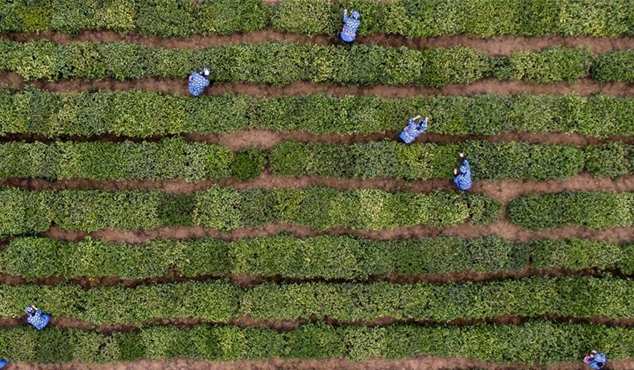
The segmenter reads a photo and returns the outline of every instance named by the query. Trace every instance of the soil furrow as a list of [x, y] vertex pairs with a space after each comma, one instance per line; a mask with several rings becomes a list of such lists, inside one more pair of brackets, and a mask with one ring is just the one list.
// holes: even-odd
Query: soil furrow
[[89, 237], [113, 243], [139, 244], [158, 238], [179, 240], [196, 238], [211, 237], [227, 241], [235, 241], [244, 238], [262, 237], [276, 235], [285, 232], [297, 237], [308, 237], [322, 235], [350, 235], [366, 239], [383, 241], [401, 238], [409, 238], [413, 239], [426, 237], [449, 236], [469, 239], [483, 236], [496, 235], [512, 241], [525, 242], [541, 239], [584, 238], [597, 241], [604, 241], [614, 243], [622, 243], [634, 241], [634, 228], [628, 227], [619, 227], [602, 230], [591, 230], [584, 228], [570, 226], [561, 228], [536, 231], [524, 229], [507, 221], [499, 221], [492, 224], [483, 226], [479, 225], [463, 224], [441, 229], [423, 225], [389, 230], [364, 231], [348, 229], [343, 227], [320, 231], [303, 226], [274, 223], [258, 228], [247, 228], [237, 229], [227, 234], [200, 226], [184, 227], [162, 227], [152, 230], [103, 230], [91, 233], [67, 231], [54, 227], [42, 234], [43, 236], [67, 241], [77, 241]]
[[[496, 370], [585, 370], [586, 368], [581, 360], [573, 363], [563, 363], [547, 366], [538, 366], [531, 364], [520, 364], [506, 365], [459, 357], [446, 358], [423, 355], [419, 355], [413, 358], [394, 360], [375, 358], [360, 362], [351, 362], [346, 359], [335, 358], [321, 359], [296, 359], [292, 360], [270, 359], [255, 361], [245, 361], [217, 362], [189, 359], [155, 360], [140, 360], [132, 362], [124, 362], [104, 364], [91, 364], [74, 362], [65, 364], [41, 364], [22, 362], [10, 362], [10, 370], [181, 370], [185, 369], [190, 370], [471, 370], [475, 369]], [[634, 370], [634, 358], [633, 360], [609, 361], [609, 368], [616, 370]]]
[[[570, 82], [550, 84], [541, 84], [523, 81], [503, 81], [487, 78], [465, 85], [449, 85], [439, 88], [409, 85], [344, 86], [329, 84], [318, 84], [302, 81], [297, 81], [285, 86], [272, 86], [240, 82], [213, 84], [204, 94], [211, 96], [227, 94], [245, 94], [257, 97], [302, 96], [321, 93], [339, 97], [348, 95], [365, 96], [376, 96], [386, 98], [403, 98], [421, 96], [447, 95], [452, 96], [470, 96], [486, 94], [515, 95], [519, 93], [561, 95], [575, 94], [586, 96], [600, 93], [613, 96], [630, 97], [634, 96], [634, 90], [625, 82], [601, 83], [585, 78]], [[67, 80], [54, 82], [36, 81], [25, 82], [18, 74], [11, 72], [0, 72], [0, 86], [23, 88], [27, 83], [41, 89], [58, 92], [85, 91], [95, 89], [117, 91], [134, 89], [184, 95], [188, 94], [186, 76], [181, 79], [146, 78], [135, 80], [119, 81], [110, 79], [102, 81], [71, 81]]]
[[[167, 138], [182, 137], [191, 142], [197, 142], [222, 145], [232, 150], [237, 151], [256, 146], [263, 149], [269, 149], [284, 141], [296, 141], [305, 143], [352, 144], [382, 141], [401, 141], [398, 137], [399, 131], [390, 131], [382, 133], [366, 134], [342, 134], [338, 133], [318, 134], [302, 131], [281, 132], [263, 129], [249, 129], [230, 133], [194, 133], [179, 135], [157, 135], [144, 138], [125, 136], [119, 136], [112, 134], [102, 134], [94, 136], [66, 135], [50, 137], [40, 134], [7, 134], [0, 136], [0, 143], [19, 142], [38, 142], [51, 144], [62, 141], [83, 142], [109, 142], [118, 143], [128, 141], [137, 143], [146, 142], [157, 142]], [[416, 143], [454, 144], [469, 141], [500, 142], [524, 142], [534, 144], [574, 145], [579, 146], [593, 145], [610, 142], [620, 142], [628, 144], [634, 144], [634, 136], [609, 136], [605, 138], [589, 137], [574, 133], [552, 132], [545, 133], [523, 132], [512, 132], [494, 135], [457, 135], [428, 132], [416, 139]]]
[[[279, 132], [267, 130], [250, 129], [234, 133], [226, 134], [198, 134], [194, 133], [187, 135], [187, 139], [194, 142], [203, 142], [211, 144], [219, 144], [234, 150], [241, 150], [249, 147], [256, 146], [265, 149], [269, 149], [281, 142], [289, 140], [310, 143], [352, 144], [382, 141], [401, 141], [398, 137], [399, 131], [389, 131], [385, 133], [365, 134], [315, 134], [303, 131]], [[576, 146], [594, 145], [609, 142], [622, 142], [628, 144], [634, 144], [634, 137], [628, 136], [610, 136], [605, 138], [589, 137], [578, 134], [573, 134], [558, 132], [543, 133], [523, 132], [514, 132], [495, 135], [453, 135], [428, 132], [416, 139], [416, 143], [453, 144], [468, 141], [501, 142], [525, 142], [535, 144], [578, 145]]]
[[[623, 36], [612, 38], [582, 37], [550, 36], [536, 37], [504, 36], [492, 38], [483, 38], [467, 35], [440, 36], [429, 38], [409, 38], [399, 35], [375, 34], [363, 36], [357, 36], [356, 44], [378, 45], [416, 49], [435, 48], [449, 48], [457, 46], [466, 46], [489, 54], [508, 55], [515, 51], [534, 51], [553, 46], [561, 46], [569, 48], [584, 47], [597, 54], [624, 49], [634, 49], [634, 38]], [[269, 42], [290, 42], [304, 44], [327, 45], [341, 45], [339, 38], [324, 35], [308, 36], [267, 29], [248, 33], [236, 33], [229, 35], [193, 35], [187, 38], [164, 38], [140, 35], [134, 32], [126, 35], [121, 35], [113, 31], [99, 30], [91, 30], [83, 31], [76, 35], [56, 32], [3, 34], [0, 37], [15, 41], [26, 42], [45, 39], [62, 44], [74, 42], [89, 42], [98, 43], [121, 42], [138, 44], [150, 47], [160, 47], [170, 49], [198, 50], [213, 46], [244, 44], [257, 44]]]
[[98, 189], [111, 191], [124, 190], [159, 190], [167, 193], [188, 194], [206, 190], [215, 185], [230, 187], [240, 190], [255, 189], [261, 189], [270, 190], [282, 188], [302, 188], [314, 186], [324, 186], [344, 190], [355, 190], [367, 188], [378, 188], [393, 191], [430, 192], [436, 190], [452, 190], [453, 186], [451, 180], [438, 179], [415, 182], [409, 182], [398, 179], [356, 179], [324, 178], [313, 176], [305, 176], [298, 178], [285, 178], [264, 173], [253, 181], [245, 182], [234, 178], [230, 178], [217, 181], [213, 180], [208, 180], [197, 182], [188, 182], [181, 179], [157, 181], [149, 180], [133, 180], [111, 181], [84, 179], [69, 179], [53, 181], [33, 178], [13, 178], [0, 180], [0, 186], [7, 186], [30, 190], [60, 190], [64, 189], [81, 190], [94, 190]]
[[[321, 186], [350, 191], [369, 188], [376, 188], [388, 191], [404, 191], [418, 193], [425, 193], [438, 190], [453, 190], [455, 186], [450, 179], [439, 179], [412, 181], [397, 179], [358, 179], [328, 178], [313, 176], [304, 176], [297, 178], [291, 178], [271, 175], [270, 173], [264, 173], [252, 181], [244, 182], [234, 178], [230, 178], [217, 181], [209, 180], [198, 182], [187, 182], [181, 179], [160, 181], [146, 180], [134, 180], [112, 181], [81, 179], [70, 179], [54, 181], [32, 178], [25, 179], [15, 178], [0, 180], [0, 186], [7, 186], [36, 191], [69, 189], [76, 190], [92, 190], [96, 189], [112, 191], [121, 190], [159, 190], [169, 193], [190, 194], [208, 189], [214, 185], [232, 187], [238, 190], [258, 189], [271, 190], [282, 188], [303, 188], [315, 186]], [[634, 191], [634, 175], [621, 176], [615, 179], [594, 177], [587, 172], [573, 177], [543, 181], [493, 180], [474, 181], [472, 191], [489, 195], [503, 203], [519, 196], [530, 194], [547, 194], [568, 191], [606, 191], [619, 192]]]
[[[102, 324], [97, 325], [77, 318], [59, 317], [53, 315], [49, 325], [60, 329], [74, 329], [98, 332], [104, 334], [109, 334], [117, 332], [132, 332], [148, 326], [168, 326], [183, 329], [190, 328], [197, 325], [220, 325], [235, 326], [243, 328], [261, 328], [284, 332], [295, 330], [307, 324], [312, 324], [322, 321], [316, 317], [294, 320], [256, 320], [252, 317], [248, 316], [228, 320], [227, 322], [214, 322], [192, 317], [172, 319], [153, 319], [139, 324], [130, 322], [130, 323], [112, 325]], [[492, 318], [457, 318], [447, 322], [424, 319], [420, 320], [410, 319], [397, 319], [389, 317], [383, 317], [367, 321], [340, 321], [328, 318], [323, 320], [327, 325], [335, 327], [347, 327], [351, 326], [375, 328], [396, 325], [446, 326], [501, 325], [522, 325], [533, 320], [548, 320], [555, 323], [601, 325], [613, 327], [634, 327], [634, 318], [582, 317], [566, 317], [550, 314], [548, 315], [536, 315], [532, 317], [505, 315]], [[0, 318], [0, 328], [8, 329], [27, 325], [25, 318]]]
[[606, 275], [624, 278], [630, 278], [634, 276], [621, 273], [618, 269], [611, 269], [605, 272], [590, 268], [581, 270], [574, 270], [559, 268], [538, 269], [528, 266], [524, 269], [517, 271], [502, 271], [483, 273], [479, 273], [472, 271], [462, 271], [440, 274], [406, 274], [392, 273], [388, 275], [373, 275], [365, 279], [332, 279], [312, 277], [299, 278], [276, 276], [246, 275], [237, 275], [230, 273], [221, 276], [201, 275], [192, 277], [180, 275], [179, 271], [172, 271], [168, 275], [159, 277], [135, 279], [129, 279], [112, 276], [93, 278], [95, 277], [78, 277], [74, 278], [54, 277], [39, 278], [32, 281], [28, 281], [20, 276], [5, 274], [0, 274], [0, 284], [11, 286], [30, 285], [55, 286], [64, 283], [73, 283], [87, 289], [116, 286], [120, 285], [129, 288], [152, 285], [196, 281], [208, 281], [214, 279], [228, 279], [234, 284], [243, 289], [250, 289], [257, 285], [269, 282], [282, 284], [311, 283], [368, 283], [385, 282], [393, 284], [438, 283], [454, 283], [513, 280], [532, 277], [546, 277], [550, 278], [565, 277], [601, 277]]
[[[415, 238], [439, 236], [451, 236], [465, 238], [473, 238], [489, 235], [496, 235], [511, 240], [524, 242], [542, 238], [563, 238], [578, 237], [617, 243], [634, 241], [634, 227], [618, 227], [601, 230], [595, 230], [571, 226], [560, 228], [534, 231], [526, 229], [511, 223], [502, 215], [501, 219], [489, 225], [460, 224], [442, 229], [424, 225], [386, 230], [353, 230], [343, 227], [320, 231], [304, 226], [275, 223], [256, 228], [239, 228], [227, 234], [200, 226], [184, 226], [162, 227], [152, 230], [103, 230], [91, 233], [66, 231], [53, 227], [43, 235], [64, 240], [77, 241], [88, 236], [111, 242], [135, 244], [158, 238], [183, 239], [210, 237], [231, 241], [247, 237], [269, 236], [287, 232], [299, 237], [305, 237], [325, 234], [334, 235], [353, 235], [374, 240], [389, 240], [399, 238]], [[552, 180], [542, 182], [505, 180], [497, 181], [475, 181], [473, 191], [487, 194], [506, 204], [510, 200], [521, 195], [555, 193], [566, 191], [634, 191], [634, 176], [630, 175], [615, 179], [595, 178], [586, 173], [572, 178]], [[305, 177], [297, 179], [277, 177], [265, 174], [252, 182], [242, 183], [232, 179], [216, 182], [222, 185], [243, 189], [261, 188], [267, 190], [286, 187], [326, 186], [339, 189], [352, 190], [367, 188], [421, 192], [454, 188], [450, 180], [421, 181], [409, 183], [403, 180], [389, 179], [376, 179], [372, 180]], [[100, 184], [108, 184], [104, 188], [110, 190], [133, 189], [143, 188], [142, 184], [151, 184], [146, 188], [179, 193], [193, 193], [211, 185], [215, 182], [189, 183], [180, 180], [157, 182], [131, 181], [121, 182], [94, 182], [90, 180], [67, 180], [50, 184], [43, 180], [29, 179], [6, 182], [5, 185], [21, 186], [30, 190], [58, 189], [62, 188], [91, 189]]]

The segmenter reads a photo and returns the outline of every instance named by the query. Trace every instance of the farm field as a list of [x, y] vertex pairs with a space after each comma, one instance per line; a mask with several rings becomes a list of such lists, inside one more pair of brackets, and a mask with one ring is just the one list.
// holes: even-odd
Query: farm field
[[[55, 0], [0, 0], [0, 357], [9, 358], [8, 370], [285, 369], [433, 370], [584, 369], [583, 357], [593, 348], [609, 355], [608, 369], [634, 369], [634, 41], [634, 3], [630, 0]], [[351, 47], [338, 40], [344, 8], [362, 13], [358, 37]], [[452, 181], [461, 151], [467, 154], [473, 173], [473, 188], [462, 193]], [[429, 116], [429, 129], [410, 145], [398, 137], [410, 117]], [[53, 315], [49, 326], [39, 332], [26, 323], [24, 308], [32, 304]], [[189, 95], [187, 77], [208, 66], [211, 84], [199, 98]]]

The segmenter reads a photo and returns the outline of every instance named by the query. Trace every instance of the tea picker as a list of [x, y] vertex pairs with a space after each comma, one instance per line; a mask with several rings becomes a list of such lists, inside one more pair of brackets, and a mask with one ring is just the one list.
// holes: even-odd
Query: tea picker
[[344, 24], [343, 29], [340, 34], [341, 40], [347, 43], [351, 43], [355, 41], [356, 37], [356, 33], [361, 23], [360, 18], [360, 13], [355, 10], [352, 11], [351, 16], [348, 16], [348, 9], [344, 10], [343, 19]]
[[38, 330], [44, 329], [48, 324], [52, 315], [44, 313], [40, 309], [33, 305], [30, 306], [26, 307], [27, 321], [30, 324]]
[[407, 126], [403, 130], [399, 135], [399, 136], [404, 142], [408, 144], [414, 142], [417, 137], [422, 134], [426, 132], [427, 128], [428, 117], [425, 117], [422, 121], [417, 122], [421, 117], [420, 115], [409, 119]]
[[210, 84], [208, 77], [210, 73], [209, 69], [205, 68], [205, 69], [199, 72], [194, 72], [189, 76], [188, 81], [188, 85], [189, 91], [193, 96], [197, 96], [201, 95], [205, 88], [209, 86]]
[[472, 184], [470, 164], [463, 153], [458, 154], [462, 160], [463, 159], [462, 163], [458, 169], [454, 169], [454, 182], [459, 190], [465, 191], [471, 188]]
[[597, 350], [592, 350], [591, 353], [586, 356], [583, 361], [587, 364], [592, 368], [596, 370], [600, 370], [603, 369], [607, 362], [607, 357], [605, 354], [595, 351]]

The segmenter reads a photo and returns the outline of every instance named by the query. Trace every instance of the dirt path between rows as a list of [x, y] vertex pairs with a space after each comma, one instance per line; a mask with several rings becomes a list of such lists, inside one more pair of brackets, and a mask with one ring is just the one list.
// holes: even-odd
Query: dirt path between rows
[[[170, 193], [189, 194], [206, 190], [215, 185], [232, 187], [238, 190], [257, 189], [271, 190], [283, 188], [303, 188], [315, 186], [324, 186], [336, 189], [352, 191], [369, 188], [376, 188], [388, 191], [404, 191], [418, 193], [426, 193], [438, 190], [454, 190], [455, 186], [450, 179], [439, 179], [412, 181], [391, 178], [387, 179], [351, 179], [304, 176], [297, 178], [282, 177], [264, 173], [253, 181], [245, 182], [232, 178], [217, 181], [211, 180], [192, 183], [181, 179], [160, 181], [146, 180], [107, 181], [83, 179], [70, 179], [51, 182], [41, 179], [8, 179], [0, 180], [0, 186], [8, 186], [37, 191], [42, 190], [59, 190], [63, 189], [84, 190], [100, 189], [112, 191], [121, 190], [160, 190]], [[594, 177], [587, 172], [573, 177], [543, 181], [493, 180], [475, 181], [471, 191], [489, 195], [505, 204], [513, 198], [530, 194], [548, 194], [569, 191], [604, 191], [619, 192], [634, 191], [634, 175], [621, 176], [615, 179]]]
[[[137, 143], [148, 142], [157, 142], [167, 138], [182, 137], [188, 141], [222, 145], [234, 151], [238, 151], [252, 147], [258, 147], [264, 149], [269, 149], [284, 141], [296, 141], [306, 143], [344, 144], [348, 145], [381, 141], [402, 141], [398, 136], [400, 131], [392, 131], [370, 134], [342, 134], [338, 133], [316, 134], [305, 131], [294, 131], [284, 132], [262, 129], [248, 129], [229, 133], [193, 133], [178, 135], [156, 135], [144, 138], [103, 134], [93, 136], [65, 135], [50, 137], [40, 134], [17, 133], [0, 135], [0, 143], [21, 142], [27, 142], [56, 143], [61, 141], [84, 142], [111, 142], [118, 143], [128, 141]], [[500, 142], [522, 142], [534, 144], [574, 145], [579, 146], [593, 145], [610, 142], [620, 142], [628, 144], [634, 144], [634, 136], [620, 136], [614, 135], [603, 138], [585, 136], [574, 133], [553, 132], [549, 133], [519, 132], [511, 132], [494, 135], [482, 135], [478, 134], [458, 135], [442, 134], [429, 131], [416, 139], [416, 143], [455, 144], [467, 141]]]
[[[77, 318], [62, 317], [52, 316], [49, 326], [61, 329], [76, 329], [86, 331], [93, 331], [105, 334], [110, 334], [116, 332], [127, 332], [138, 331], [141, 327], [156, 326], [167, 326], [185, 329], [198, 325], [218, 325], [237, 326], [243, 328], [266, 328], [281, 332], [287, 332], [318, 320], [309, 319], [291, 321], [289, 320], [267, 320], [257, 321], [250, 317], [243, 317], [235, 319], [231, 319], [226, 322], [214, 322], [197, 318], [188, 317], [173, 319], [155, 319], [141, 323], [129, 323], [112, 325], [102, 324], [97, 325]], [[27, 324], [24, 318], [0, 318], [0, 328], [6, 329], [21, 326], [26, 326]], [[613, 322], [614, 326], [630, 326], [629, 320], [614, 320], [598, 317], [597, 322], [602, 323], [606, 320], [609, 322]], [[514, 322], [524, 322], [530, 320], [523, 318], [501, 317], [499, 321], [508, 321], [515, 326]], [[349, 325], [365, 326], [360, 323], [350, 323]]]
[[[634, 240], [634, 228], [619, 227], [602, 230], [594, 230], [572, 226], [555, 229], [532, 231], [510, 223], [504, 213], [499, 220], [489, 225], [460, 224], [444, 228], [437, 228], [424, 225], [376, 231], [353, 230], [341, 227], [322, 231], [303, 226], [275, 223], [256, 228], [241, 228], [227, 234], [200, 226], [186, 227], [162, 227], [152, 230], [104, 230], [91, 233], [65, 231], [53, 226], [45, 235], [64, 240], [78, 240], [88, 236], [112, 242], [138, 244], [148, 240], [159, 238], [184, 239], [210, 237], [226, 240], [236, 240], [247, 237], [268, 236], [288, 232], [299, 237], [327, 234], [336, 235], [350, 234], [375, 240], [388, 240], [398, 238], [416, 238], [432, 236], [451, 236], [469, 238], [495, 234], [514, 241], [527, 241], [543, 238], [581, 237], [618, 243]], [[409, 183], [403, 180], [389, 179], [377, 179], [373, 180], [303, 177], [298, 179], [277, 177], [265, 174], [253, 181], [244, 183], [231, 179], [215, 182], [187, 183], [182, 180], [163, 181], [159, 182], [143, 181], [103, 182], [88, 180], [67, 180], [51, 183], [39, 179], [5, 180], [4, 185], [18, 186], [30, 190], [61, 189], [104, 189], [111, 190], [134, 189], [152, 189], [175, 193], [191, 193], [203, 190], [215, 184], [233, 187], [240, 190], [257, 188], [266, 189], [324, 186], [345, 190], [355, 190], [365, 188], [379, 188], [390, 191], [428, 192], [435, 190], [451, 190], [453, 186], [450, 180], [421, 181]], [[615, 179], [595, 178], [586, 173], [571, 178], [552, 180], [542, 182], [505, 180], [499, 181], [476, 181], [472, 189], [476, 192], [488, 194], [506, 205], [510, 199], [523, 195], [557, 193], [567, 191], [612, 191], [617, 192], [634, 191], [634, 175], [625, 176]]]
[[[548, 366], [524, 365], [520, 364], [505, 365], [464, 358], [446, 358], [420, 355], [413, 358], [394, 360], [381, 359], [377, 358], [361, 362], [352, 363], [348, 360], [335, 358], [323, 359], [301, 359], [293, 360], [271, 359], [255, 361], [216, 362], [187, 359], [161, 360], [143, 360], [139, 361], [105, 364], [90, 364], [76, 363], [44, 365], [20, 362], [12, 363], [6, 370], [457, 370], [461, 369], [468, 370], [476, 369], [495, 370], [588, 370], [582, 362], [566, 363]], [[634, 360], [626, 360], [624, 361], [610, 361], [607, 369], [622, 370], [634, 370]]]
[[[344, 135], [336, 133], [326, 134], [315, 134], [304, 131], [280, 132], [268, 130], [251, 129], [228, 134], [188, 134], [187, 139], [191, 141], [222, 145], [232, 150], [236, 151], [255, 146], [265, 149], [269, 149], [283, 141], [297, 141], [307, 143], [351, 144], [381, 141], [400, 141], [398, 135], [401, 131], [389, 131], [384, 133], [368, 134], [356, 134]], [[416, 143], [454, 144], [469, 141], [500, 142], [523, 142], [535, 144], [548, 144], [584, 146], [616, 141], [634, 145], [634, 136], [610, 136], [605, 138], [589, 137], [578, 134], [573, 134], [557, 132], [547, 133], [519, 132], [513, 132], [495, 135], [453, 135], [428, 132], [417, 138]], [[430, 129], [433, 130], [433, 121], [430, 125]]]
[[513, 280], [531, 277], [546, 277], [550, 278], [563, 277], [602, 277], [607, 275], [631, 279], [634, 275], [628, 275], [615, 268], [601, 271], [595, 268], [590, 268], [579, 270], [573, 270], [561, 268], [552, 268], [538, 269], [527, 266], [523, 269], [516, 271], [502, 271], [482, 273], [471, 271], [460, 271], [448, 273], [429, 274], [425, 273], [417, 274], [401, 274], [393, 272], [388, 275], [373, 275], [365, 279], [330, 279], [315, 277], [306, 277], [302, 278], [275, 276], [247, 275], [236, 275], [230, 272], [220, 276], [204, 275], [192, 276], [183, 276], [175, 270], [164, 276], [138, 279], [124, 279], [116, 276], [67, 278], [61, 277], [48, 277], [35, 279], [30, 281], [20, 276], [0, 274], [0, 284], [10, 286], [31, 285], [56, 286], [62, 283], [70, 283], [79, 285], [83, 288], [87, 289], [117, 286], [123, 286], [129, 288], [159, 284], [175, 283], [195, 281], [208, 281], [220, 279], [226, 279], [242, 289], [250, 289], [257, 285], [269, 282], [281, 284], [322, 283], [368, 283], [385, 282], [394, 284], [437, 283], [453, 283]]
[[[318, 84], [302, 81], [297, 81], [285, 86], [271, 86], [260, 84], [239, 82], [214, 84], [204, 93], [209, 96], [228, 94], [245, 94], [257, 97], [300, 96], [321, 93], [339, 97], [348, 95], [367, 96], [376, 96], [386, 98], [401, 98], [442, 95], [457, 96], [470, 96], [486, 94], [515, 95], [520, 93], [560, 95], [575, 94], [586, 96], [600, 93], [615, 96], [630, 97], [634, 96], [634, 89], [624, 82], [600, 83], [586, 77], [573, 82], [545, 84], [523, 81], [502, 81], [495, 79], [482, 79], [467, 85], [448, 85], [437, 89], [421, 86], [408, 85], [344, 86], [329, 84]], [[185, 75], [182, 79], [143, 78], [135, 80], [119, 81], [110, 79], [102, 81], [71, 81], [67, 80], [54, 82], [36, 81], [26, 81], [37, 88], [58, 92], [84, 91], [95, 89], [116, 91], [132, 89], [150, 91], [155, 91], [171, 94], [188, 95]], [[0, 72], [0, 85], [15, 88], [23, 88], [25, 83], [19, 75], [13, 72]]]
[[157, 190], [175, 194], [191, 194], [208, 189], [215, 185], [232, 187], [238, 190], [257, 189], [272, 190], [282, 188], [302, 188], [314, 186], [324, 186], [344, 190], [355, 190], [367, 188], [377, 188], [392, 191], [430, 192], [436, 190], [451, 190], [455, 187], [449, 179], [439, 179], [416, 182], [408, 182], [404, 180], [392, 179], [349, 179], [327, 178], [311, 176], [305, 176], [298, 178], [288, 178], [276, 176], [265, 173], [252, 181], [246, 182], [233, 178], [216, 181], [208, 180], [197, 182], [187, 182], [181, 179], [157, 181], [149, 180], [136, 180], [110, 181], [83, 179], [74, 179], [51, 181], [34, 178], [13, 178], [0, 180], [0, 186], [7, 186], [36, 191], [43, 190], [60, 190], [64, 189], [83, 190], [91, 190], [98, 189], [111, 191], [124, 190]]
[[[490, 38], [483, 38], [466, 35], [442, 36], [427, 38], [409, 38], [399, 35], [373, 34], [375, 35], [358, 36], [355, 43], [365, 45], [380, 45], [392, 47], [404, 47], [421, 50], [428, 48], [451, 48], [457, 46], [466, 46], [489, 54], [508, 55], [515, 51], [534, 51], [553, 46], [561, 46], [569, 48], [584, 47], [596, 54], [625, 49], [634, 49], [634, 37], [623, 36], [612, 38], [552, 36], [535, 37], [505, 36]], [[46, 39], [61, 44], [76, 42], [87, 42], [100, 43], [121, 42], [138, 44], [143, 46], [176, 49], [197, 50], [215, 46], [243, 44], [259, 44], [269, 42], [287, 42], [316, 45], [342, 45], [338, 38], [324, 35], [310, 36], [286, 33], [270, 29], [246, 33], [236, 33], [229, 35], [193, 35], [187, 38], [164, 38], [141, 35], [135, 32], [124, 35], [111, 31], [101, 30], [83, 31], [76, 35], [56, 32], [0, 34], [0, 38], [23, 42]]]
[[[248, 129], [229, 133], [193, 133], [178, 135], [156, 135], [143, 138], [108, 134], [102, 134], [93, 136], [65, 135], [50, 137], [40, 134], [17, 133], [0, 135], [0, 143], [23, 142], [57, 143], [61, 141], [84, 142], [111, 142], [118, 143], [128, 141], [137, 143], [148, 142], [157, 142], [167, 138], [182, 137], [188, 141], [222, 145], [234, 151], [238, 151], [252, 147], [258, 147], [264, 149], [269, 149], [284, 141], [296, 141], [306, 143], [344, 144], [348, 145], [381, 141], [402, 141], [398, 136], [400, 131], [392, 131], [370, 134], [342, 134], [338, 133], [316, 134], [305, 131], [294, 131], [284, 132], [262, 129]], [[579, 146], [593, 145], [610, 142], [620, 142], [628, 144], [634, 144], [634, 136], [620, 136], [614, 135], [603, 138], [585, 136], [574, 133], [553, 132], [549, 133], [519, 132], [511, 132], [494, 135], [482, 135], [478, 134], [458, 135], [442, 134], [431, 131], [419, 136], [415, 143], [455, 144], [467, 141], [499, 142], [522, 142], [534, 144], [574, 145]]]
[[[371, 320], [355, 321], [340, 321], [328, 317], [318, 318], [314, 313], [308, 317], [304, 317], [294, 320], [256, 320], [250, 316], [229, 319], [225, 322], [214, 322], [197, 318], [188, 317], [172, 319], [153, 319], [140, 323], [128, 323], [111, 325], [103, 324], [98, 325], [76, 318], [51, 316], [50, 327], [61, 329], [73, 329], [109, 334], [120, 332], [134, 332], [143, 328], [159, 326], [164, 327], [175, 327], [181, 329], [187, 329], [199, 325], [208, 325], [231, 326], [250, 329], [270, 329], [281, 333], [296, 330], [304, 326], [322, 322], [333, 327], [366, 327], [373, 328], [397, 325], [434, 326], [454, 326], [461, 327], [477, 325], [506, 325], [519, 326], [535, 320], [545, 320], [555, 323], [597, 325], [626, 328], [634, 326], [634, 318], [582, 317], [564, 317], [552, 314], [538, 315], [531, 317], [516, 316], [507, 314], [491, 318], [458, 318], [446, 322], [426, 319], [397, 319], [389, 317], [379, 317]], [[0, 329], [9, 329], [27, 325], [25, 318], [0, 318]]]
[[442, 229], [423, 225], [388, 230], [368, 231], [353, 230], [341, 227], [321, 231], [303, 226], [274, 223], [258, 228], [245, 228], [237, 229], [230, 233], [223, 233], [200, 226], [186, 227], [162, 227], [152, 230], [103, 230], [91, 233], [66, 231], [53, 227], [41, 235], [47, 237], [69, 241], [78, 241], [88, 236], [97, 239], [112, 243], [140, 244], [154, 239], [163, 238], [178, 240], [210, 237], [227, 241], [234, 241], [246, 238], [262, 237], [277, 235], [284, 232], [299, 238], [322, 235], [349, 235], [372, 240], [414, 239], [426, 237], [449, 236], [461, 238], [475, 238], [483, 236], [494, 235], [513, 241], [526, 242], [538, 239], [556, 239], [577, 237], [614, 243], [624, 243], [634, 241], [634, 228], [628, 227], [618, 227], [601, 230], [592, 230], [573, 226], [537, 231], [528, 230], [503, 220], [485, 226], [468, 224], [461, 224]]

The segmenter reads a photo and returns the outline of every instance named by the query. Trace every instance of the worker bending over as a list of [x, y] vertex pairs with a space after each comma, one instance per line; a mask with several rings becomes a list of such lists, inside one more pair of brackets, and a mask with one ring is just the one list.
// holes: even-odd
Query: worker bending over
[[409, 120], [407, 125], [399, 135], [400, 138], [406, 143], [410, 143], [414, 142], [417, 137], [422, 134], [426, 132], [428, 123], [428, 117], [425, 117], [422, 121], [416, 122], [421, 118], [420, 114], [419, 116], [414, 117]]
[[459, 169], [454, 169], [453, 174], [454, 172], [454, 182], [459, 189], [463, 191], [470, 189], [472, 185], [471, 172], [470, 165], [468, 161], [465, 157], [464, 153], [461, 152], [459, 155], [462, 160], [462, 164], [460, 165]]
[[44, 329], [48, 324], [52, 315], [44, 313], [34, 305], [26, 307], [27, 321], [30, 324], [38, 330]]
[[597, 350], [592, 350], [590, 354], [589, 354], [584, 358], [584, 362], [594, 369], [599, 370], [603, 369], [607, 362], [607, 357], [605, 354], [595, 351]]
[[200, 72], [194, 72], [189, 76], [188, 81], [188, 86], [190, 94], [194, 96], [200, 96], [206, 87], [207, 88], [210, 84], [208, 77], [210, 73], [209, 69], [206, 68]]
[[351, 43], [355, 41], [356, 37], [357, 30], [361, 24], [359, 11], [353, 10], [351, 15], [349, 18], [347, 9], [344, 10], [343, 19], [344, 24], [343, 29], [340, 34], [341, 40], [347, 43]]

